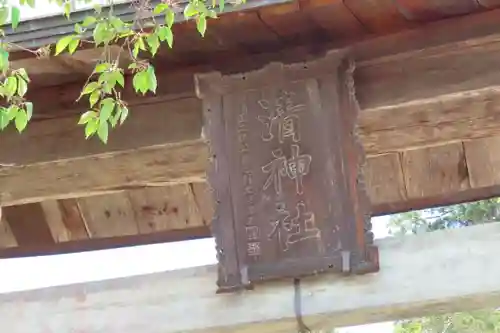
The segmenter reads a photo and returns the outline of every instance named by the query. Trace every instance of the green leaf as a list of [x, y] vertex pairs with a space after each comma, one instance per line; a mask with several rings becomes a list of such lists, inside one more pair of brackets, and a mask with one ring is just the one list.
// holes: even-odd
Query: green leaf
[[198, 2], [193, 2], [193, 4], [196, 4], [196, 9], [199, 15], [206, 15], [208, 11], [208, 9], [203, 1], [196, 1]]
[[123, 88], [125, 83], [124, 75], [118, 70], [117, 70], [113, 72], [113, 75], [116, 82]]
[[29, 7], [34, 8], [35, 8], [35, 0], [25, 0], [25, 3], [28, 4]]
[[115, 113], [109, 120], [110, 123], [113, 128], [116, 127], [117, 124], [120, 117], [121, 109], [118, 107], [116, 112]]
[[103, 87], [104, 92], [107, 93], [111, 93], [116, 84], [116, 76], [114, 76], [114, 72], [103, 72], [99, 77], [98, 81]]
[[18, 7], [12, 6], [11, 9], [11, 23], [12, 29], [16, 29], [18, 27], [20, 19], [20, 11]]
[[149, 83], [148, 85], [150, 90], [154, 93], [156, 93], [157, 85], [157, 79], [155, 73], [154, 67], [151, 65], [150, 65], [147, 70]]
[[136, 92], [140, 92], [143, 94], [145, 94], [149, 88], [149, 76], [146, 71], [140, 71], [135, 74], [133, 78], [133, 86]]
[[33, 104], [30, 102], [26, 102], [24, 103], [26, 111], [26, 112], [28, 119], [28, 121], [31, 120], [33, 113]]
[[95, 91], [100, 86], [99, 83], [94, 81], [87, 84], [83, 89], [81, 93], [81, 95], [89, 94]]
[[95, 91], [90, 94], [89, 101], [90, 107], [93, 107], [98, 101], [101, 95], [99, 91]]
[[97, 112], [91, 110], [82, 114], [79, 120], [78, 124], [80, 125], [87, 124], [90, 120], [94, 119], [94, 121], [97, 117]]
[[110, 98], [105, 98], [101, 103], [101, 108], [99, 114], [99, 118], [101, 122], [103, 122], [107, 121], [110, 117], [115, 106], [115, 102], [114, 100]]
[[0, 7], [0, 25], [4, 25], [6, 22], [9, 16], [9, 12], [8, 7]]
[[94, 135], [97, 130], [99, 126], [98, 118], [91, 118], [93, 119], [88, 119], [90, 120], [86, 123], [85, 130], [85, 135], [86, 139], [87, 139], [93, 135]]
[[134, 44], [133, 51], [132, 50], [133, 56], [136, 59], [138, 56], [139, 50], [140, 52], [139, 47], [139, 46], [136, 42], [136, 44]]
[[91, 26], [93, 24], [97, 21], [96, 17], [92, 16], [86, 16], [82, 23], [82, 26], [87, 27]]
[[0, 130], [2, 130], [6, 128], [10, 122], [10, 120], [7, 114], [7, 110], [4, 108], [0, 108]]
[[170, 48], [172, 48], [173, 44], [173, 35], [172, 31], [169, 27], [165, 26], [163, 26], [158, 29], [158, 36], [161, 41], [165, 41], [166, 40]]
[[82, 24], [76, 23], [74, 26], [74, 32], [79, 35], [84, 33], [84, 28], [80, 25]]
[[133, 52], [134, 59], [135, 57], [136, 59], [138, 55], [140, 50], [146, 51], [146, 48], [143, 37], [139, 37], [136, 41], [134, 45]]
[[98, 135], [102, 142], [106, 144], [108, 140], [108, 133], [109, 129], [108, 126], [108, 122], [104, 121], [101, 121], [99, 122]]
[[150, 49], [151, 54], [152, 54], [154, 57], [157, 52], [159, 48], [160, 44], [160, 42], [156, 33], [155, 33], [148, 35], [147, 39], [146, 39]]
[[28, 116], [25, 110], [21, 109], [19, 109], [16, 115], [15, 120], [15, 124], [16, 128], [20, 134], [26, 127], [28, 122]]
[[200, 15], [197, 19], [197, 29], [201, 36], [203, 37], [205, 34], [207, 26], [206, 16], [204, 15]]
[[225, 0], [219, 0], [219, 9], [221, 13], [224, 11], [225, 4]]
[[0, 69], [3, 73], [4, 72], [9, 68], [9, 52], [3, 49], [0, 49]]
[[17, 87], [17, 91], [19, 95], [19, 96], [23, 97], [26, 93], [28, 89], [28, 86], [26, 81], [21, 77], [22, 78], [18, 78], [17, 82], [18, 86]]
[[175, 20], [175, 15], [174, 11], [170, 9], [171, 10], [168, 10], [165, 16], [165, 22], [170, 29], [173, 25]]
[[63, 6], [64, 15], [65, 15], [68, 20], [70, 18], [71, 10], [71, 3], [68, 1], [66, 1]]
[[102, 6], [98, 4], [95, 4], [93, 7], [94, 11], [98, 14], [100, 14], [102, 11]]
[[153, 11], [154, 14], [157, 15], [169, 9], [169, 8], [168, 4], [162, 2], [155, 7]]
[[129, 109], [125, 106], [123, 106], [121, 107], [120, 116], [120, 125], [122, 125], [127, 118], [129, 113]]
[[138, 64], [136, 62], [132, 62], [134, 63], [129, 64], [128, 69], [135, 69], [139, 68]]
[[7, 110], [7, 116], [10, 122], [16, 118], [17, 114], [20, 109], [17, 105], [11, 105]]
[[73, 38], [75, 39], [71, 40], [68, 46], [68, 50], [70, 54], [73, 54], [76, 50], [78, 47], [80, 43], [80, 40], [77, 38]]
[[17, 78], [14, 76], [10, 76], [5, 80], [4, 85], [5, 89], [8, 96], [12, 96], [16, 94], [17, 88]]
[[124, 31], [125, 25], [125, 24], [120, 18], [116, 17], [111, 17], [109, 20], [109, 21], [111, 25], [115, 30], [115, 31], [120, 32]]
[[208, 10], [206, 14], [209, 17], [215, 19], [217, 18], [217, 14], [215, 10]]
[[101, 63], [96, 66], [94, 71], [97, 73], [101, 73], [107, 71], [111, 68], [112, 65], [109, 63]]
[[55, 55], [57, 55], [64, 51], [68, 46], [73, 39], [73, 36], [69, 35], [71, 36], [66, 36], [61, 38], [57, 43], [56, 46], [56, 50]]
[[27, 82], [31, 82], [30, 81], [29, 77], [25, 69], [23, 68], [19, 68], [21, 69], [17, 69], [16, 71], [19, 76]]
[[185, 8], [184, 11], [184, 15], [186, 19], [190, 19], [189, 18], [198, 14], [198, 11], [196, 7], [193, 3], [190, 2]]
[[144, 51], [148, 50], [146, 48], [146, 45], [144, 41], [144, 38], [140, 37], [139, 39], [138, 37], [137, 43], [139, 46], [140, 50]]
[[106, 44], [110, 42], [115, 36], [116, 32], [108, 26], [107, 22], [99, 22], [96, 26], [93, 32], [93, 37], [97, 47], [101, 44]]

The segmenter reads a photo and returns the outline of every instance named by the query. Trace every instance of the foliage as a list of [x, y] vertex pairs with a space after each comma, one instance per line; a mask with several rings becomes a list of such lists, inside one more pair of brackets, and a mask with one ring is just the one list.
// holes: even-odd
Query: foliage
[[[389, 229], [392, 234], [402, 234], [424, 232], [429, 232], [441, 229], [453, 228], [500, 221], [500, 199], [496, 198], [471, 203], [461, 204], [445, 207], [441, 207], [393, 215], [389, 223]], [[438, 315], [416, 319], [400, 321], [396, 325], [394, 333], [500, 333], [500, 310], [483, 310], [470, 312], [461, 312], [452, 314]]]
[[[141, 0], [134, 4], [137, 13], [130, 23], [113, 14], [113, 4], [105, 8], [94, 4], [92, 14], [87, 16], [80, 22], [74, 23], [74, 33], [60, 38], [55, 45], [55, 51], [51, 45], [35, 50], [25, 50], [33, 53], [40, 57], [67, 53], [72, 54], [85, 43], [103, 49], [102, 57], [84, 85], [78, 100], [85, 99], [88, 103], [88, 110], [81, 115], [78, 124], [84, 126], [86, 139], [96, 134], [102, 142], [107, 143], [109, 130], [123, 123], [129, 115], [127, 103], [121, 98], [121, 93], [125, 87], [127, 74], [133, 75], [132, 86], [137, 94], [156, 93], [158, 83], [153, 65], [146, 58], [154, 58], [163, 43], [171, 49], [175, 43], [172, 28], [177, 13], [182, 13], [185, 19], [195, 20], [197, 29], [201, 37], [205, 35], [208, 20], [217, 18], [217, 12], [222, 13], [225, 8], [225, 0], [187, 0], [180, 12], [177, 4], [164, 1], [153, 7], [148, 0]], [[0, 98], [4, 99], [0, 112], [0, 130], [6, 129], [9, 124], [13, 123], [18, 131], [22, 132], [26, 127], [33, 114], [34, 105], [25, 98], [30, 80], [25, 69], [13, 70], [10, 65], [9, 56], [11, 51], [20, 47], [0, 39]], [[5, 0], [0, 0], [0, 25], [4, 27], [10, 19], [10, 25], [15, 31], [21, 19], [23, 6], [35, 7], [35, 0], [18, 0], [18, 5], [11, 5]], [[71, 15], [71, 0], [49, 0], [50, 4], [56, 2], [63, 10], [63, 15], [70, 21]], [[120, 55], [124, 52], [131, 54], [133, 62], [126, 68], [120, 65]], [[120, 53], [112, 57], [109, 48], [112, 44], [120, 46]], [[0, 29], [1, 37], [5, 38], [5, 29]], [[82, 0], [89, 4], [93, 0]], [[86, 38], [90, 34], [92, 38]]]
[[396, 235], [411, 233], [428, 232], [443, 229], [461, 227], [478, 224], [500, 221], [500, 198], [496, 198], [486, 200], [463, 204], [441, 207], [427, 209], [419, 211], [415, 211], [392, 215], [388, 225], [391, 234]]
[[500, 310], [482, 310], [467, 313], [461, 312], [452, 314], [433, 316], [415, 320], [404, 321], [397, 324], [394, 331], [396, 333], [500, 333]]

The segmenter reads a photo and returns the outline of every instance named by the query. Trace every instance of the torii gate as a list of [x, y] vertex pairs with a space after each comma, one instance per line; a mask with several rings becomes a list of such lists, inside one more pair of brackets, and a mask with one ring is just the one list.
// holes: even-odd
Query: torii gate
[[[194, 75], [214, 71], [240, 73], [272, 63], [314, 59], [325, 50], [348, 49], [355, 63], [354, 85], [360, 109], [359, 133], [367, 160], [364, 176], [374, 215], [482, 199], [500, 195], [497, 150], [500, 141], [497, 108], [500, 77], [498, 62], [500, 10], [494, 1], [457, 0], [440, 2], [382, 1], [375, 6], [367, 0], [260, 3], [249, 0], [245, 10], [226, 14], [210, 26], [204, 39], [198, 38], [191, 22], [176, 23], [176, 45], [173, 51], [160, 51], [155, 64], [162, 71], [156, 96], [137, 97], [130, 91], [124, 94], [131, 106], [131, 117], [123, 127], [113, 132], [107, 146], [85, 139], [75, 122], [82, 106], [73, 103], [92, 65], [96, 50], [79, 50], [74, 56], [35, 60], [23, 51], [16, 54], [15, 66], [26, 67], [34, 82], [29, 97], [37, 107], [36, 120], [22, 136], [10, 131], [0, 134], [0, 202], [3, 207], [0, 228], [1, 258], [61, 253], [208, 237], [213, 205], [204, 180], [210, 157], [203, 133], [202, 102], [196, 97]], [[264, 284], [252, 291], [227, 295], [215, 294], [216, 272], [214, 266], [162, 274], [0, 296], [0, 322], [9, 332], [42, 331], [37, 324], [43, 321], [52, 329], [64, 332], [142, 331], [147, 332], [275, 332], [293, 330], [297, 322], [293, 306], [294, 288], [289, 280]], [[327, 331], [330, 327], [498, 305], [500, 272], [495, 264], [499, 226], [491, 225], [378, 242], [380, 272], [347, 278], [327, 274], [304, 280], [301, 291], [303, 319], [311, 329]], [[62, 35], [72, 29], [54, 17], [25, 22], [8, 37], [27, 48], [35, 48], [53, 40], [54, 31]], [[420, 283], [431, 278], [433, 285]]]

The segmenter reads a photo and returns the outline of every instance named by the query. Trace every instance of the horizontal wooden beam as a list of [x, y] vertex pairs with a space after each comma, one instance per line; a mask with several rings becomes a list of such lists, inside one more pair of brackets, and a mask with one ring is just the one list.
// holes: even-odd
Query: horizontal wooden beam
[[203, 141], [192, 141], [180, 143], [160, 145], [106, 154], [95, 155], [90, 158], [79, 158], [20, 166], [7, 166], [0, 169], [0, 202], [3, 206], [70, 197], [82, 197], [105, 193], [110, 193], [153, 186], [159, 186], [196, 181], [204, 174], [209, 156], [208, 149]]
[[[184, 241], [211, 237], [211, 232], [210, 228], [206, 226], [200, 227], [193, 227], [182, 229], [163, 231], [146, 234], [115, 237], [95, 238], [80, 240], [75, 240], [53, 244], [22, 244], [24, 245], [6, 243], [9, 247], [0, 249], [0, 259], [7, 258], [16, 258], [36, 256], [58, 255], [62, 254], [111, 249], [134, 246], [147, 245], [161, 243]], [[1, 232], [0, 230], [0, 244], [4, 245]], [[35, 223], [40, 221], [31, 221]]]
[[379, 273], [343, 278], [331, 274], [301, 279], [298, 296], [291, 279], [257, 285], [254, 290], [230, 295], [215, 294], [216, 266], [210, 266], [111, 280], [0, 295], [0, 321], [6, 331], [13, 333], [29, 332], [38, 333], [56, 329], [63, 332], [80, 331], [88, 332], [159, 333], [195, 332], [200, 333], [231, 332], [237, 333], [258, 332], [267, 333], [297, 331], [294, 299], [300, 298], [301, 313], [304, 323], [313, 331], [329, 332], [332, 328], [449, 312], [500, 306], [500, 269], [497, 264], [497, 254], [500, 250], [500, 223], [485, 225], [398, 238], [387, 238], [377, 242], [381, 257]]

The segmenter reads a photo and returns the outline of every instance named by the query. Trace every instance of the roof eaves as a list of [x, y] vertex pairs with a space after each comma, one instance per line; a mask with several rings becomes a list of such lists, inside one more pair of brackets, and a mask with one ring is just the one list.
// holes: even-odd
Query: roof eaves
[[[70, 20], [66, 19], [62, 14], [27, 20], [20, 23], [16, 30], [12, 30], [10, 26], [4, 26], [4, 30], [6, 34], [6, 41], [15, 44], [21, 48], [36, 49], [46, 45], [55, 43], [63, 36], [70, 34], [74, 32], [74, 24], [81, 21], [87, 16], [92, 14], [94, 10], [90, 9], [73, 12]], [[235, 5], [227, 4], [225, 12], [235, 12], [291, 2], [295, 0], [247, 0], [245, 4]], [[124, 21], [133, 21], [136, 11], [130, 2], [114, 5], [113, 9], [114, 15], [118, 16]], [[177, 23], [185, 20], [181, 8], [176, 12], [175, 21]], [[161, 2], [158, 0], [152, 0], [151, 5], [155, 5]], [[188, 2], [184, 0], [180, 4]]]

